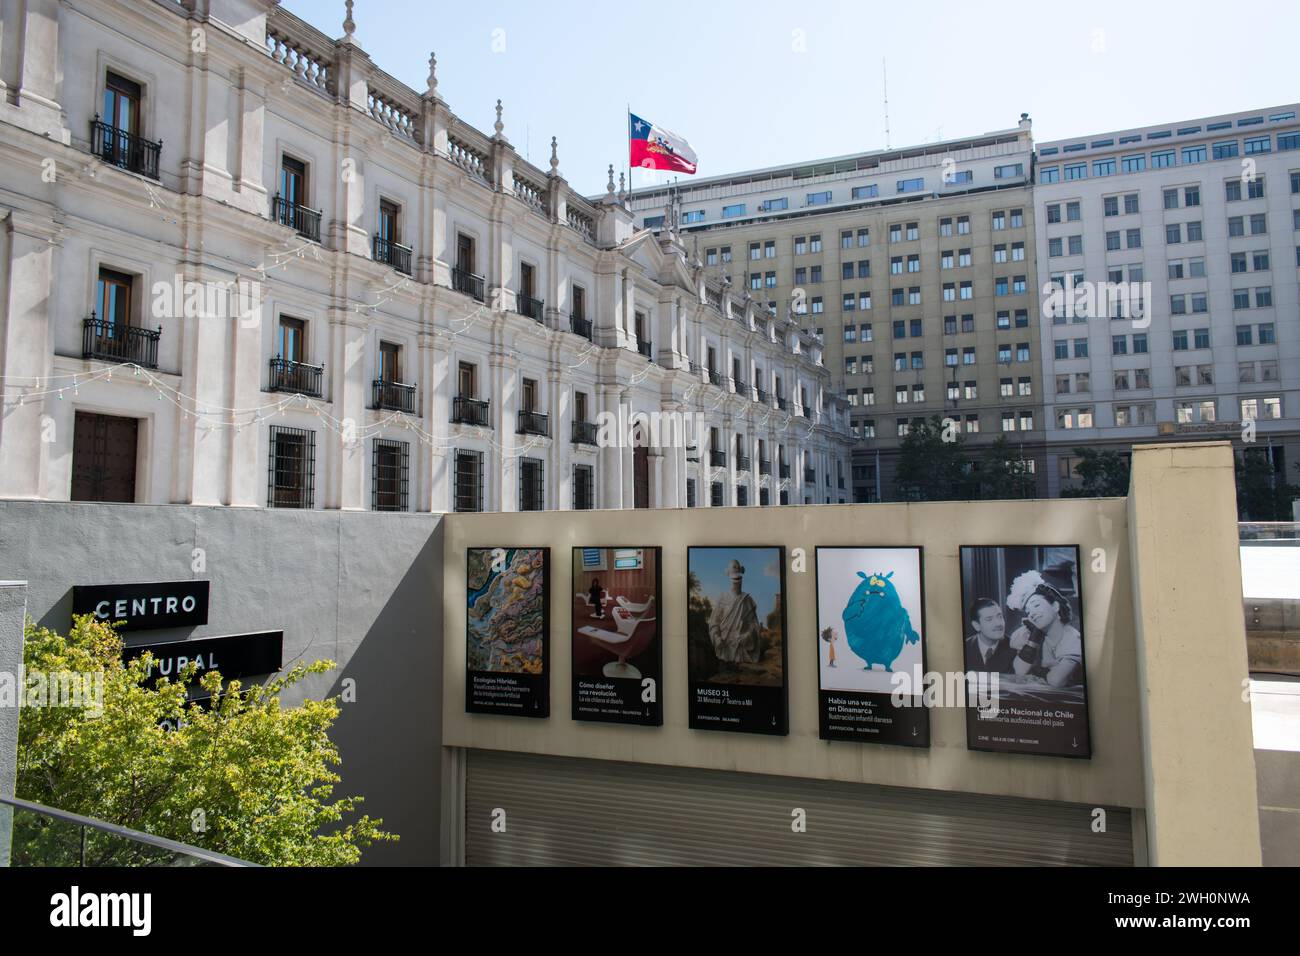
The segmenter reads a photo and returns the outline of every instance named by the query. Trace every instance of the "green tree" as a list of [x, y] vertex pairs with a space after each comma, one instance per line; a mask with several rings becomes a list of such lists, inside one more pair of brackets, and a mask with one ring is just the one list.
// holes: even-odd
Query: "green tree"
[[974, 474], [979, 483], [979, 498], [986, 500], [1004, 500], [1033, 498], [1036, 494], [1036, 479], [1031, 469], [1031, 462], [1021, 457], [1020, 452], [1011, 448], [1004, 435], [999, 435], [991, 444], [985, 447], [977, 470]]
[[1275, 468], [1266, 448], [1246, 448], [1235, 459], [1238, 516], [1241, 521], [1291, 521], [1293, 516], [1292, 500], [1300, 496], [1300, 486], [1285, 481], [1285, 473]]
[[[355, 816], [361, 797], [332, 798], [340, 758], [327, 732], [339, 714], [337, 699], [308, 700], [295, 707], [281, 707], [280, 693], [310, 676], [334, 669], [330, 660], [299, 666], [263, 685], [224, 684], [217, 671], [205, 672], [197, 683], [212, 696], [206, 704], [187, 699], [186, 686], [196, 678], [197, 665], [191, 662], [174, 680], [150, 679], [151, 654], [123, 663], [121, 641], [114, 629], [80, 615], [67, 636], [27, 623], [23, 661], [28, 675], [71, 673], [102, 680], [102, 697], [95, 707], [28, 706], [20, 711], [17, 794], [25, 799], [265, 865], [340, 865], [356, 863], [365, 846], [398, 838], [381, 830], [382, 820]], [[44, 863], [75, 860], [69, 847], [62, 857], [56, 828], [30, 827], [15, 834], [15, 849], [25, 846]], [[143, 865], [151, 854], [120, 840], [98, 839], [88, 852], [97, 865]]]
[[901, 443], [895, 478], [896, 491], [899, 500], [914, 501], [966, 500], [972, 496], [971, 464], [967, 459], [962, 440], [954, 422], [941, 420], [937, 415], [915, 425]]
[[1082, 480], [1080, 485], [1061, 488], [1061, 497], [1123, 497], [1128, 495], [1130, 479], [1130, 463], [1128, 457], [1114, 451], [1101, 451], [1089, 448], [1077, 447], [1072, 451], [1080, 460], [1073, 470]]

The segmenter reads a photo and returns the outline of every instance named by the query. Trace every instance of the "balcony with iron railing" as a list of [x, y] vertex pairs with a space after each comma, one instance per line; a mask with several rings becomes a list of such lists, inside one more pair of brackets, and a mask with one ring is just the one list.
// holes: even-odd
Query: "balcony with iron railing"
[[805, 483], [815, 483], [816, 477], [815, 469], [811, 468], [804, 468], [804, 477]]
[[162, 143], [147, 140], [137, 135], [104, 123], [97, 113], [92, 121], [92, 152], [104, 162], [117, 167], [155, 180], [159, 179], [159, 158]]
[[570, 315], [570, 327], [572, 332], [590, 341], [593, 339], [593, 325], [591, 321], [583, 317], [575, 315]]
[[518, 413], [517, 434], [549, 437], [549, 420], [546, 414], [528, 410], [520, 410]]
[[544, 300], [538, 299], [520, 293], [516, 295], [518, 313], [539, 322], [544, 320]]
[[387, 264], [400, 273], [408, 276], [412, 275], [412, 248], [377, 235], [373, 239], [373, 257], [375, 261]]
[[735, 394], [743, 396], [751, 396], [752, 394], [746, 382], [738, 378], [733, 378], [733, 389]]
[[722, 387], [722, 376], [716, 370], [710, 369], [708, 371], [708, 379], [710, 384], [720, 388]]
[[770, 476], [772, 469], [770, 460], [764, 460], [760, 459], [759, 464], [759, 475]]
[[779, 463], [778, 476], [781, 479], [789, 479], [791, 474], [789, 463]]
[[372, 408], [378, 410], [388, 410], [411, 414], [416, 414], [416, 403], [417, 389], [415, 384], [408, 384], [380, 379], [372, 381]]
[[761, 404], [768, 405], [770, 404], [770, 397], [768, 393], [761, 388], [755, 388], [755, 401]]
[[573, 421], [572, 426], [572, 443], [593, 446], [597, 446], [598, 427], [595, 422], [581, 421]]
[[710, 450], [709, 455], [709, 464], [713, 467], [723, 467], [726, 463], [726, 455], [725, 451], [719, 450]]
[[452, 270], [453, 287], [456, 291], [466, 294], [480, 302], [485, 302], [485, 278], [455, 266]]
[[105, 361], [135, 364], [145, 368], [156, 369], [158, 365], [158, 351], [161, 334], [161, 326], [156, 329], [148, 329], [115, 322], [105, 321], [96, 317], [94, 310], [83, 320], [83, 358]]
[[285, 392], [299, 394], [311, 397], [321, 397], [324, 365], [316, 366], [281, 358], [277, 356], [270, 359], [270, 369], [269, 390], [273, 392]]
[[788, 399], [780, 395], [776, 395], [776, 405], [779, 410], [783, 411], [787, 411], [789, 407]]
[[486, 400], [478, 400], [466, 397], [455, 397], [453, 401], [452, 418], [453, 423], [490, 427], [489, 415], [490, 403]]
[[314, 242], [320, 242], [320, 228], [322, 212], [305, 206], [293, 203], [277, 194], [273, 199], [273, 218], [278, 223], [292, 228], [297, 234]]
[[653, 349], [652, 344], [649, 340], [638, 339], [637, 346], [638, 353], [647, 358], [653, 360]]
[[748, 456], [736, 455], [736, 470], [742, 472], [747, 472], [751, 470], [751, 460]]

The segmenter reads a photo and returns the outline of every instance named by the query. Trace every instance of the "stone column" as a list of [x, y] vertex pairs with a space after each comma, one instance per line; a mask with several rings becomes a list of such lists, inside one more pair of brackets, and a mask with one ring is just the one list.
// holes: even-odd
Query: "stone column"
[[[1245, 628], [1240, 597], [1242, 593], [1233, 452], [1230, 442], [1134, 446], [1128, 504], [1129, 546], [1134, 587], [1141, 732], [1145, 772], [1145, 803], [1149, 864], [1157, 866], [1259, 866], [1262, 862]], [[1098, 556], [1082, 554], [1085, 564]]]
[[[55, 223], [13, 210], [5, 221], [3, 270], [6, 320], [0, 328], [0, 374], [6, 395], [48, 390], [53, 350], [51, 330], [57, 317], [49, 312], [55, 299], [55, 257], [61, 234]], [[34, 397], [20, 405], [6, 405], [0, 414], [0, 498], [37, 498], [42, 496], [42, 474], [50, 453], [42, 430], [48, 398]], [[79, 321], [82, 315], [62, 317], [68, 322]], [[45, 382], [39, 390], [33, 377], [40, 376]], [[71, 432], [65, 435], [66, 447], [71, 449]], [[57, 496], [65, 499], [68, 492], [64, 488]]]

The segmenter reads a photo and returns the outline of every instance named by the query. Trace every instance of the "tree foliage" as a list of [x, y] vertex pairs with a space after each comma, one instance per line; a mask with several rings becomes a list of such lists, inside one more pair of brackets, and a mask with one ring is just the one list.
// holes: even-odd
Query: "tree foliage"
[[1300, 486], [1287, 482], [1285, 473], [1275, 467], [1266, 448], [1245, 448], [1235, 459], [1235, 471], [1239, 520], [1264, 522], [1293, 520], [1293, 500], [1300, 496]]
[[895, 478], [897, 497], [906, 501], [982, 500], [1032, 498], [1036, 493], [1036, 481], [1029, 462], [1010, 446], [1003, 434], [976, 455], [969, 453], [955, 422], [934, 417], [915, 425], [901, 443]]
[[1128, 457], [1114, 451], [1104, 451], [1083, 447], [1075, 447], [1072, 453], [1081, 460], [1073, 469], [1082, 481], [1079, 485], [1062, 487], [1060, 497], [1124, 497], [1128, 495], [1130, 480], [1130, 462]]
[[[311, 675], [333, 670], [333, 661], [299, 665], [264, 685], [224, 682], [216, 671], [204, 673], [197, 683], [212, 697], [206, 703], [189, 700], [185, 689], [198, 674], [193, 661], [174, 680], [150, 678], [151, 654], [123, 663], [121, 640], [112, 628], [81, 615], [66, 637], [28, 622], [23, 663], [28, 673], [102, 675], [102, 708], [29, 706], [20, 711], [17, 793], [21, 798], [265, 865], [341, 865], [354, 863], [371, 843], [398, 839], [381, 829], [382, 820], [356, 815], [362, 797], [333, 797], [340, 757], [327, 733], [339, 714], [337, 699], [308, 700], [295, 707], [281, 707], [280, 693]], [[98, 840], [90, 861], [98, 865], [143, 865], [149, 854], [121, 840]], [[59, 834], [50, 832], [16, 833], [15, 851], [25, 844], [59, 857]]]

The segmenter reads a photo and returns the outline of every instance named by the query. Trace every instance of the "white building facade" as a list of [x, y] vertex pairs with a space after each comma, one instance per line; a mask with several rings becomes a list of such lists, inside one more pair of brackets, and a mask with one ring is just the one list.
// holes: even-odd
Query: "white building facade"
[[[1268, 449], [1278, 475], [1295, 484], [1300, 448], [1300, 106], [1292, 105], [1038, 144], [1034, 194], [1038, 267], [1045, 297], [1063, 286], [1074, 286], [1081, 308], [1042, 310], [1042, 359], [1046, 389], [1049, 494], [1055, 496], [1075, 482], [1076, 446], [1127, 452], [1133, 444], [1207, 434]], [[1140, 311], [1095, 295], [1101, 283], [1146, 290]], [[1096, 307], [1083, 305], [1085, 290]]]
[[423, 511], [709, 506], [845, 502], [851, 443], [847, 403], [834, 395], [819, 340], [708, 274], [675, 234], [638, 228], [625, 193], [611, 180], [604, 198], [586, 201], [561, 177], [555, 142], [548, 171], [525, 163], [508, 142], [500, 103], [493, 135], [483, 133], [453, 114], [438, 94], [433, 58], [426, 91], [411, 91], [369, 60], [348, 21], [336, 40], [266, 0], [192, 0], [188, 3], [32, 0], [6, 5], [0, 54], [3, 248], [0, 311], [0, 497]]

